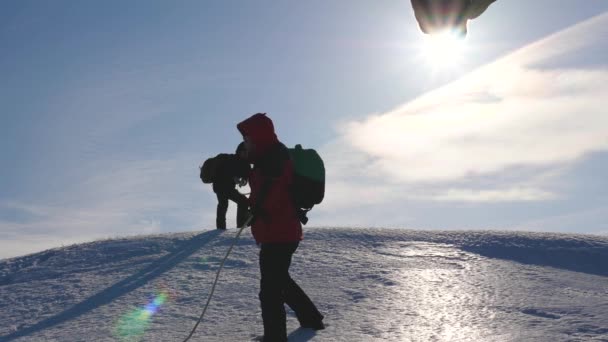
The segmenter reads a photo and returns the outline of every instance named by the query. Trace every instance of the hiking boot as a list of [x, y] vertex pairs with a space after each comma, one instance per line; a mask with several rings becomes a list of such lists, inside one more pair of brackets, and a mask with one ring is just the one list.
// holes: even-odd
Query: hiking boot
[[325, 329], [325, 326], [323, 322], [321, 321], [317, 321], [319, 322], [309, 323], [305, 323], [301, 324], [301, 327], [311, 329], [316, 331]]

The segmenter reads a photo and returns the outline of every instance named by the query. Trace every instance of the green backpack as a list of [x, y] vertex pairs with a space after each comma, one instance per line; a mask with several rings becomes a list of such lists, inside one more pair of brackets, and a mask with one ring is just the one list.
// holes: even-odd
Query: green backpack
[[289, 148], [289, 154], [294, 166], [294, 181], [292, 187], [292, 194], [295, 206], [299, 211], [300, 219], [304, 225], [308, 220], [306, 213], [311, 210], [313, 206], [321, 203], [324, 197], [325, 187], [325, 170], [323, 160], [314, 149], [304, 149], [298, 144], [293, 148]]

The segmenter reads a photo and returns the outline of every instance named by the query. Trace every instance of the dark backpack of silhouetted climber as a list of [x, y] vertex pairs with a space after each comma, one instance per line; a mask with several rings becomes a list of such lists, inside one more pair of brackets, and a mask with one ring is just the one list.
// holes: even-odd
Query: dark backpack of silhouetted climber
[[236, 189], [236, 185], [242, 186], [246, 185], [246, 180], [250, 171], [250, 164], [243, 158], [244, 144], [240, 143], [235, 154], [230, 154], [222, 153], [206, 160], [200, 168], [200, 177], [204, 184], [212, 184], [213, 190], [217, 197], [218, 202], [216, 214], [216, 229], [226, 229], [226, 214], [228, 207], [229, 199], [237, 204], [237, 227], [241, 227], [246, 222], [248, 210], [247, 198]]

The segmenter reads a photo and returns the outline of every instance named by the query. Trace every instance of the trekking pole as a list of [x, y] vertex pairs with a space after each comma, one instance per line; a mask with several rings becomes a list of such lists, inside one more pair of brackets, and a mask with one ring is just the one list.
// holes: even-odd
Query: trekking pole
[[209, 293], [207, 301], [201, 314], [198, 320], [194, 326], [190, 333], [182, 342], [186, 342], [192, 337], [198, 326], [201, 322], [205, 314], [215, 290], [220, 274], [223, 268], [224, 264], [232, 250], [238, 239], [243, 230], [247, 227], [253, 218], [253, 215], [250, 215], [243, 225], [239, 229], [223, 260], [222, 261], [218, 270], [216, 274], [215, 280], [211, 289], [211, 292]]

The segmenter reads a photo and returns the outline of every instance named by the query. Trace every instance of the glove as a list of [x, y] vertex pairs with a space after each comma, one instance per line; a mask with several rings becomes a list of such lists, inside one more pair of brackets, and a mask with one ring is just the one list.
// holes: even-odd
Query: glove
[[306, 225], [308, 221], [307, 212], [309, 211], [304, 209], [298, 208], [297, 211], [297, 215], [300, 222], [304, 225]]
[[243, 187], [247, 185], [248, 182], [246, 178], [236, 177], [234, 179], [236, 185], [240, 186], [238, 187]]

